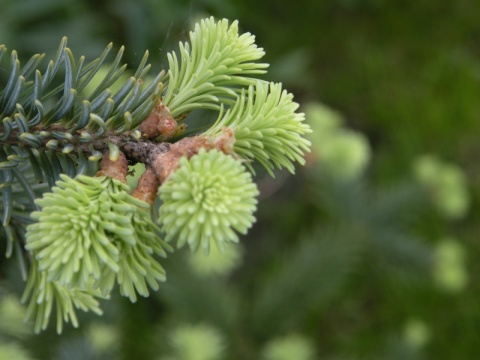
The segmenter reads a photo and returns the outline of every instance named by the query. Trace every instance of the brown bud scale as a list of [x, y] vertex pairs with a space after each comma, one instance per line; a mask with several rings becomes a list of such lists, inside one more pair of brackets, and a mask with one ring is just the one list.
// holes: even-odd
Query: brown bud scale
[[103, 155], [102, 159], [100, 163], [100, 168], [98, 172], [97, 171], [97, 176], [107, 176], [114, 179], [118, 180], [126, 184], [126, 178], [128, 170], [128, 162], [126, 157], [124, 153], [120, 151], [119, 154], [118, 159], [115, 161], [110, 160], [109, 151], [106, 151]]

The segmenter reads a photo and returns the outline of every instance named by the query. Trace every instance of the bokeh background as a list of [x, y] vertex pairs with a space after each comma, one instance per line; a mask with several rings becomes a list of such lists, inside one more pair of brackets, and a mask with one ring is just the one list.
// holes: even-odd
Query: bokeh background
[[252, 359], [276, 360], [349, 359], [475, 359], [480, 352], [480, 211], [479, 206], [480, 184], [480, 5], [474, 1], [326, 0], [262, 0], [84, 0], [0, 0], [0, 43], [18, 51], [23, 62], [38, 51], [53, 55], [64, 34], [75, 56], [97, 57], [109, 42], [126, 46], [125, 61], [134, 68], [148, 49], [152, 66], [158, 70], [167, 65], [166, 54], [187, 38], [195, 22], [207, 16], [239, 20], [241, 31], [255, 33], [258, 45], [266, 49], [265, 61], [272, 65], [265, 79], [281, 83], [294, 94], [314, 131], [311, 137], [313, 147], [306, 166], [298, 168], [295, 176], [279, 171], [274, 180], [259, 172], [256, 178], [261, 194], [257, 223], [238, 247], [232, 247], [227, 254], [213, 254], [208, 258], [179, 251], [165, 262], [169, 281], [157, 292], [135, 304], [118, 297], [104, 303], [105, 316], [80, 315], [80, 329], [68, 329], [59, 337], [52, 328], [39, 335], [31, 334], [31, 325], [21, 323], [25, 309], [18, 303], [24, 286], [13, 261], [0, 260], [0, 359], [114, 359], [197, 360]]

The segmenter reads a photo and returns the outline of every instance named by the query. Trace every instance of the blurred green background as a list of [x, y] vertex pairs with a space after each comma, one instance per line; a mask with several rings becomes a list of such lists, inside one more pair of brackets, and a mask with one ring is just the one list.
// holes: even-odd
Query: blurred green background
[[69, 329], [60, 337], [51, 329], [36, 336], [21, 322], [24, 310], [17, 301], [24, 287], [14, 261], [0, 260], [0, 359], [147, 359], [210, 360], [233, 359], [299, 360], [320, 359], [475, 359], [480, 352], [480, 239], [480, 167], [478, 163], [480, 152], [480, 5], [473, 1], [327, 0], [267, 1], [249, 0], [109, 0], [0, 0], [0, 43], [17, 50], [23, 62], [39, 51], [52, 55], [65, 34], [75, 56], [97, 57], [109, 42], [126, 46], [125, 61], [134, 68], [148, 49], [151, 63], [158, 70], [167, 65], [166, 54], [187, 39], [194, 23], [204, 17], [239, 19], [241, 30], [253, 33], [272, 67], [264, 79], [282, 83], [294, 95], [315, 131], [311, 137], [313, 148], [306, 167], [298, 168], [295, 178], [281, 171], [274, 180], [260, 173], [256, 178], [261, 194], [257, 223], [240, 245], [224, 255], [213, 254], [207, 259], [179, 251], [166, 261], [168, 280], [158, 292], [133, 304], [119, 297], [103, 304], [104, 317], [82, 316], [80, 329]]

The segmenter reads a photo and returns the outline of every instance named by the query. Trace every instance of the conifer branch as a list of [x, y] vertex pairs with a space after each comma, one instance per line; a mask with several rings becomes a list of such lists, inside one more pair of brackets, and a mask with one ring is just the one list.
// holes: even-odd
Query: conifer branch
[[[86, 64], [85, 57], [75, 58], [63, 39], [55, 55], [43, 71], [39, 68], [44, 55], [35, 55], [22, 67], [15, 51], [11, 53], [11, 70], [7, 81], [0, 93], [0, 215], [3, 225], [0, 236], [7, 240], [7, 257], [17, 254], [27, 286], [22, 300], [29, 303], [28, 319], [35, 319], [35, 330], [46, 329], [53, 306], [57, 308], [57, 331], [61, 332], [63, 320], [77, 324], [74, 308], [100, 313], [96, 297], [108, 297], [118, 284], [119, 293], [134, 302], [138, 295], [146, 296], [167, 278], [160, 259], [173, 249], [166, 241], [177, 240], [178, 247], [188, 244], [193, 251], [202, 248], [206, 253], [213, 247], [222, 252], [228, 242], [239, 242], [239, 234], [245, 234], [254, 222], [258, 191], [244, 165], [257, 160], [273, 175], [273, 167], [284, 167], [293, 173], [295, 161], [301, 164], [310, 143], [302, 137], [310, 131], [292, 98], [279, 84], [270, 84], [252, 77], [265, 72], [267, 64], [259, 63], [265, 52], [256, 46], [252, 34], [238, 34], [238, 23], [210, 18], [200, 22], [190, 34], [190, 43], [181, 43], [179, 57], [173, 52], [168, 54], [169, 69], [158, 73], [148, 82], [144, 81], [150, 69], [147, 52], [134, 72], [124, 83], [119, 83], [127, 65], [121, 65], [124, 47], [109, 61], [112, 44], [98, 58]], [[182, 135], [188, 123], [188, 114], [195, 109], [211, 109], [219, 111], [219, 118], [207, 131], [188, 136]], [[146, 169], [132, 192], [127, 185], [128, 164], [144, 163]], [[161, 208], [152, 210], [159, 196]], [[6, 53], [5, 47], [0, 46], [0, 57]]]
[[169, 108], [174, 119], [197, 108], [205, 108], [219, 110], [221, 103], [231, 103], [235, 101], [240, 88], [254, 84], [256, 80], [248, 75], [264, 74], [268, 64], [255, 62], [265, 55], [263, 48], [258, 48], [254, 42], [256, 38], [249, 33], [238, 35], [238, 22], [234, 21], [231, 25], [226, 19], [217, 22], [211, 17], [195, 25], [195, 30], [190, 33], [190, 43], [180, 43], [180, 60], [174, 52], [168, 54], [169, 70], [166, 83], [167, 89], [162, 103]]
[[235, 138], [234, 149], [235, 153], [247, 160], [257, 160], [273, 176], [274, 167], [280, 168], [284, 167], [294, 174], [293, 162], [304, 164], [304, 153], [309, 151], [310, 142], [302, 136], [312, 131], [304, 121], [304, 114], [296, 112], [298, 104], [293, 101], [293, 95], [283, 90], [281, 84], [267, 83], [258, 81], [253, 85], [249, 86], [248, 89], [243, 89], [235, 104], [224, 113], [219, 116], [216, 122], [206, 133], [211, 134], [217, 134], [227, 127], [233, 129]]

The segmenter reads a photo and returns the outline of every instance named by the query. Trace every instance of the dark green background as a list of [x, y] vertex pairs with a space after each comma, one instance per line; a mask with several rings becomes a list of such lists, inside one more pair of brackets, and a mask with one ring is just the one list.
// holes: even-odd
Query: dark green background
[[[260, 202], [257, 224], [244, 239], [245, 263], [227, 282], [202, 280], [187, 270], [181, 253], [172, 257], [166, 265], [170, 280], [156, 295], [132, 305], [121, 299], [113, 299], [104, 319], [118, 326], [121, 336], [114, 355], [124, 359], [149, 359], [169, 352], [168, 329], [180, 323], [210, 322], [227, 336], [227, 359], [257, 359], [261, 348], [271, 338], [294, 332], [313, 340], [319, 359], [475, 359], [480, 351], [479, 223], [480, 45], [480, 5], [474, 1], [324, 0], [271, 1], [245, 0], [164, 1], [146, 0], [89, 1], [59, 0], [0, 0], [0, 43], [17, 50], [24, 62], [37, 51], [53, 54], [63, 34], [69, 36], [69, 46], [76, 55], [98, 56], [108, 42], [126, 46], [126, 61], [134, 68], [148, 48], [152, 64], [158, 69], [167, 65], [166, 54], [187, 39], [194, 22], [204, 17], [239, 19], [241, 29], [256, 34], [257, 43], [266, 50], [266, 61], [272, 65], [266, 79], [282, 82], [300, 104], [318, 100], [344, 114], [347, 126], [363, 133], [372, 145], [373, 156], [365, 178], [350, 184], [338, 184], [320, 171], [299, 169], [295, 178], [279, 174], [278, 184], [284, 185]], [[469, 214], [462, 220], [446, 221], [419, 195], [410, 175], [413, 160], [426, 152], [461, 166], [467, 177], [472, 200]], [[437, 241], [446, 235], [458, 238], [465, 245], [470, 283], [458, 294], [444, 294], [435, 287], [431, 275], [431, 251]], [[89, 348], [82, 338], [82, 328], [59, 337], [50, 332], [24, 340], [24, 346], [39, 358], [63, 358], [61, 349]], [[422, 320], [430, 329], [431, 338], [421, 350], [410, 347], [403, 339], [404, 324], [411, 318]], [[14, 291], [21, 291], [22, 284], [9, 284], [5, 274], [15, 272], [3, 269], [1, 281]], [[261, 176], [257, 179], [265, 194], [272, 189], [272, 181]]]

